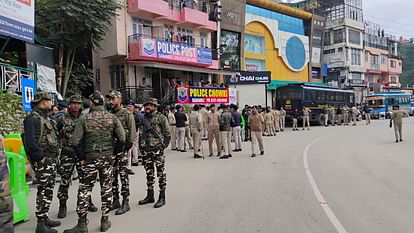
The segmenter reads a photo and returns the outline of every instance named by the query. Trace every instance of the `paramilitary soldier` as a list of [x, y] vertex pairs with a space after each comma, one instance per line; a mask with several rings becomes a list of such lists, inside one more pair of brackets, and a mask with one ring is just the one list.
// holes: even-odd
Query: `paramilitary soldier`
[[36, 233], [57, 233], [57, 230], [50, 228], [60, 226], [61, 222], [50, 220], [48, 216], [49, 209], [52, 201], [56, 175], [59, 150], [59, 144], [54, 124], [48, 116], [49, 111], [52, 106], [52, 97], [48, 94], [44, 92], [38, 92], [35, 96], [31, 103], [33, 111], [24, 119], [24, 132], [23, 139], [26, 152], [29, 156], [36, 178], [38, 181], [36, 205], [36, 216], [38, 220], [36, 231]]
[[125, 132], [118, 118], [114, 115], [106, 111], [104, 107], [104, 97], [100, 92], [96, 92], [90, 97], [92, 104], [90, 113], [81, 116], [76, 126], [72, 137], [71, 142], [75, 149], [80, 161], [80, 168], [82, 171], [80, 174], [80, 180], [78, 193], [77, 212], [79, 218], [78, 223], [74, 228], [64, 231], [64, 233], [88, 233], [87, 225], [88, 203], [93, 187], [98, 175], [101, 189], [102, 212], [101, 225], [101, 232], [105, 232], [112, 226], [108, 218], [111, 206], [112, 197], [113, 161], [114, 141], [116, 137], [119, 144], [125, 144]]
[[[66, 218], [67, 208], [66, 203], [68, 199], [68, 191], [73, 171], [76, 165], [78, 171], [78, 158], [73, 147], [72, 146], [70, 141], [73, 134], [73, 132], [81, 114], [82, 97], [78, 95], [74, 95], [69, 98], [69, 110], [60, 117], [56, 119], [57, 127], [62, 148], [60, 158], [60, 167], [57, 169], [61, 177], [61, 180], [57, 196], [60, 201], [60, 204], [58, 214], [58, 218]], [[94, 212], [98, 210], [90, 200], [89, 205], [89, 211]]]
[[9, 172], [7, 164], [7, 160], [3, 148], [3, 140], [0, 134], [0, 232], [5, 233], [14, 233], [13, 224], [13, 202], [10, 191], [10, 185]]
[[171, 140], [168, 121], [164, 115], [156, 111], [159, 104], [157, 99], [151, 98], [144, 104], [145, 110], [145, 114], [139, 126], [140, 130], [140, 135], [139, 140], [140, 150], [143, 154], [143, 161], [146, 172], [147, 184], [147, 195], [144, 200], [139, 201], [139, 205], [143, 205], [155, 202], [154, 197], [154, 191], [153, 187], [155, 182], [154, 168], [154, 164], [157, 170], [158, 181], [160, 190], [158, 202], [154, 206], [155, 208], [159, 208], [166, 204], [165, 198], [166, 180], [164, 149], [167, 147]]
[[[115, 159], [114, 163], [113, 198], [112, 210], [117, 208], [116, 215], [122, 215], [130, 210], [129, 201], [130, 192], [129, 188], [128, 155], [127, 152], [131, 149], [135, 140], [136, 136], [136, 131], [135, 120], [133, 114], [126, 109], [122, 107], [122, 94], [116, 90], [112, 90], [106, 97], [108, 98], [110, 103], [111, 111], [114, 115], [118, 117], [125, 131], [126, 137], [126, 141], [124, 150], [120, 149], [119, 145], [115, 144], [115, 154], [114, 152]], [[120, 177], [121, 185], [121, 194], [123, 198], [122, 206], [120, 206], [119, 197], [119, 189], [118, 176]]]

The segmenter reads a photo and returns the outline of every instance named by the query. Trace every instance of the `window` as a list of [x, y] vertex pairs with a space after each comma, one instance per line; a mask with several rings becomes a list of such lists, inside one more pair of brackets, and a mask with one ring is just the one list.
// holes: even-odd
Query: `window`
[[247, 34], [245, 34], [244, 41], [245, 47], [245, 51], [249, 53], [260, 54], [264, 54], [265, 52], [264, 38], [263, 36], [259, 36]]
[[324, 39], [324, 45], [331, 45], [331, 32], [325, 32]]
[[397, 82], [397, 77], [393, 76], [391, 78], [391, 83], [396, 84]]
[[356, 49], [351, 49], [351, 64], [354, 65], [361, 65], [361, 57], [360, 50]]
[[208, 46], [208, 37], [206, 33], [201, 33], [200, 31], [200, 46], [203, 48], [207, 48]]
[[324, 54], [330, 54], [335, 53], [335, 49], [330, 49], [328, 50], [324, 50]]
[[381, 57], [381, 64], [386, 65], [387, 63], [387, 56], [382, 54]]
[[371, 58], [371, 65], [378, 65], [379, 63], [379, 56], [377, 55], [372, 55]]
[[123, 88], [125, 85], [124, 66], [125, 65], [113, 65], [109, 67], [110, 71], [111, 79], [111, 85], [112, 89], [116, 89]]
[[246, 68], [247, 71], [264, 71], [265, 69], [265, 61], [263, 60], [254, 59], [250, 59], [246, 58], [245, 60]]
[[355, 30], [350, 29], [348, 30], [349, 34], [349, 43], [360, 45], [361, 41], [361, 40], [360, 36], [361, 38], [360, 32]]
[[337, 29], [339, 30], [335, 30], [334, 33], [334, 43], [340, 43], [344, 42], [344, 29]]
[[190, 45], [194, 45], [195, 43], [195, 38], [193, 36], [193, 31], [188, 29], [178, 27], [177, 30], [177, 38], [178, 42], [185, 43]]
[[343, 52], [343, 47], [339, 47], [338, 50], [338, 52]]
[[392, 68], [396, 68], [396, 61], [392, 60], [391, 61], [391, 66]]
[[132, 24], [133, 34], [138, 37], [143, 35], [149, 37], [153, 36], [152, 35], [152, 22], [138, 18], [133, 18], [132, 20]]
[[369, 52], [366, 51], [365, 54], [365, 61], [368, 62], [369, 60]]
[[174, 40], [173, 35], [174, 37], [174, 27], [173, 25], [165, 24], [164, 25], [164, 38], [169, 41], [173, 41]]
[[319, 91], [317, 94], [317, 100], [320, 101], [326, 101], [326, 97], [327, 95], [326, 91]]
[[351, 75], [352, 79], [353, 80], [361, 80], [362, 78], [362, 74], [360, 73], [352, 73], [352, 77]]

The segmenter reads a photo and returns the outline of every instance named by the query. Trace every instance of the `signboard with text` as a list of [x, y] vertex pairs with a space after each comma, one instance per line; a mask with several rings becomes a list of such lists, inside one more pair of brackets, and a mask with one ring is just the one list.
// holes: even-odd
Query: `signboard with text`
[[25, 78], [21, 78], [22, 92], [23, 105], [24, 111], [28, 112], [32, 110], [31, 105], [31, 101], [33, 100], [36, 90], [35, 85], [35, 81], [30, 79]]
[[182, 104], [228, 104], [230, 99], [229, 88], [201, 87], [179, 86], [177, 89], [177, 103]]
[[0, 0], [0, 35], [13, 38], [31, 43], [34, 43], [34, 21], [35, 0]]
[[270, 84], [271, 80], [271, 72], [269, 71], [242, 71], [240, 72], [235, 74], [231, 76], [230, 77], [229, 83], [234, 84]]
[[173, 62], [199, 64], [209, 66], [207, 65], [212, 65], [212, 52], [211, 48], [200, 48], [187, 44], [183, 43], [179, 43], [168, 41], [151, 39], [147, 38], [140, 38], [139, 56], [145, 58], [154, 59], [156, 58], [160, 60], [171, 61]]

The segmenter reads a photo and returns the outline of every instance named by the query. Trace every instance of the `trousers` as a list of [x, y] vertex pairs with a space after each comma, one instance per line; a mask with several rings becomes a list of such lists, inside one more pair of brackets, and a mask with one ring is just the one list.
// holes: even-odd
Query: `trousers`
[[[262, 132], [260, 131], [252, 131], [251, 134], [252, 138], [251, 142], [251, 146], [252, 154], [259, 154], [259, 152], [264, 151], [264, 147], [263, 143]], [[260, 151], [257, 150], [260, 149]]]
[[198, 152], [200, 148], [202, 136], [202, 131], [200, 131], [196, 128], [191, 128], [191, 132], [194, 148], [194, 154], [198, 154]]
[[209, 129], [208, 132], [208, 136], [209, 150], [209, 154], [213, 154], [213, 140], [215, 140], [217, 148], [218, 153], [222, 152], [221, 151], [220, 142], [220, 133], [219, 129]]
[[293, 129], [296, 130], [298, 129], [298, 119], [297, 118], [293, 118]]
[[113, 194], [114, 199], [119, 199], [119, 185], [118, 176], [121, 182], [121, 195], [125, 198], [129, 197], [130, 195], [129, 184], [128, 163], [128, 157], [126, 153], [119, 153], [121, 154], [115, 155], [115, 156], [113, 168], [113, 182], [112, 186]]
[[185, 146], [185, 127], [178, 127], [176, 128], [177, 136], [177, 141], [178, 145], [177, 146], [179, 150], [183, 150], [185, 149], [184, 144]]
[[68, 200], [68, 192], [71, 181], [72, 175], [75, 167], [79, 170], [78, 164], [78, 160], [76, 154], [73, 149], [65, 147], [64, 147], [61, 152], [60, 161], [60, 165], [58, 169], [58, 173], [59, 173], [61, 177], [61, 181], [59, 187], [57, 196], [59, 200], [65, 201]]
[[174, 125], [170, 125], [171, 141], [171, 149], [176, 149], [177, 147], [177, 139], [176, 126]]
[[224, 155], [229, 155], [230, 153], [231, 144], [230, 146], [231, 140], [231, 131], [220, 131], [220, 135], [221, 141], [223, 145], [224, 149]]
[[305, 129], [306, 125], [309, 130], [310, 126], [310, 120], [309, 116], [304, 116], [303, 119], [303, 129]]
[[154, 189], [155, 179], [155, 168], [156, 168], [158, 180], [160, 191], [165, 191], [167, 183], [165, 168], [165, 159], [164, 152], [161, 150], [157, 151], [153, 151], [149, 152], [145, 151], [143, 153], [143, 160], [145, 171], [146, 171], [147, 187], [148, 190], [152, 190]]
[[395, 124], [394, 122], [394, 129], [396, 140], [402, 140], [402, 124]]
[[35, 174], [36, 178], [38, 181], [37, 193], [36, 204], [36, 217], [39, 219], [44, 219], [48, 218], [48, 214], [52, 200], [53, 196], [53, 190], [54, 188], [57, 169], [57, 158], [52, 158], [46, 157], [43, 163], [40, 161], [33, 163], [33, 167]]
[[233, 127], [232, 130], [234, 140], [235, 144], [235, 149], [237, 150], [241, 149], [242, 138], [241, 137], [241, 126], [236, 126], [238, 127]]

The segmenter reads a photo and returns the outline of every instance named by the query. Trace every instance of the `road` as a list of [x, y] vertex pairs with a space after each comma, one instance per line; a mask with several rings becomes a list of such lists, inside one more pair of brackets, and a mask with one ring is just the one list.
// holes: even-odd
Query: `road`
[[[393, 131], [385, 120], [374, 121], [372, 125], [367, 126], [361, 121], [358, 126], [313, 127], [310, 131], [293, 132], [288, 130], [273, 137], [265, 138], [265, 155], [252, 159], [250, 155], [250, 143], [243, 143], [243, 152], [233, 154], [233, 158], [224, 161], [217, 158], [194, 160], [191, 153], [168, 152], [166, 169], [168, 182], [167, 191], [167, 205], [160, 209], [154, 209], [152, 205], [138, 206], [137, 202], [145, 196], [145, 175], [143, 167], [135, 167], [136, 175], [131, 177], [131, 212], [122, 216], [111, 215], [112, 229], [108, 232], [183, 233], [252, 233], [256, 232], [269, 233], [329, 233], [333, 232], [364, 233], [413, 233], [414, 224], [412, 220], [414, 205], [414, 156], [411, 152], [414, 135], [414, 117], [404, 121], [405, 139], [403, 143], [395, 144]], [[57, 230], [62, 231], [76, 224], [77, 217], [75, 212], [77, 183], [75, 181], [70, 194], [68, 216]], [[17, 226], [16, 233], [34, 232], [36, 222], [33, 212], [31, 220]], [[89, 214], [89, 232], [99, 232], [100, 212]], [[55, 197], [50, 213], [51, 218], [56, 219], [58, 201]], [[99, 185], [94, 188], [93, 197], [95, 203], [99, 204]], [[31, 188], [30, 203], [34, 211], [35, 189]]]

